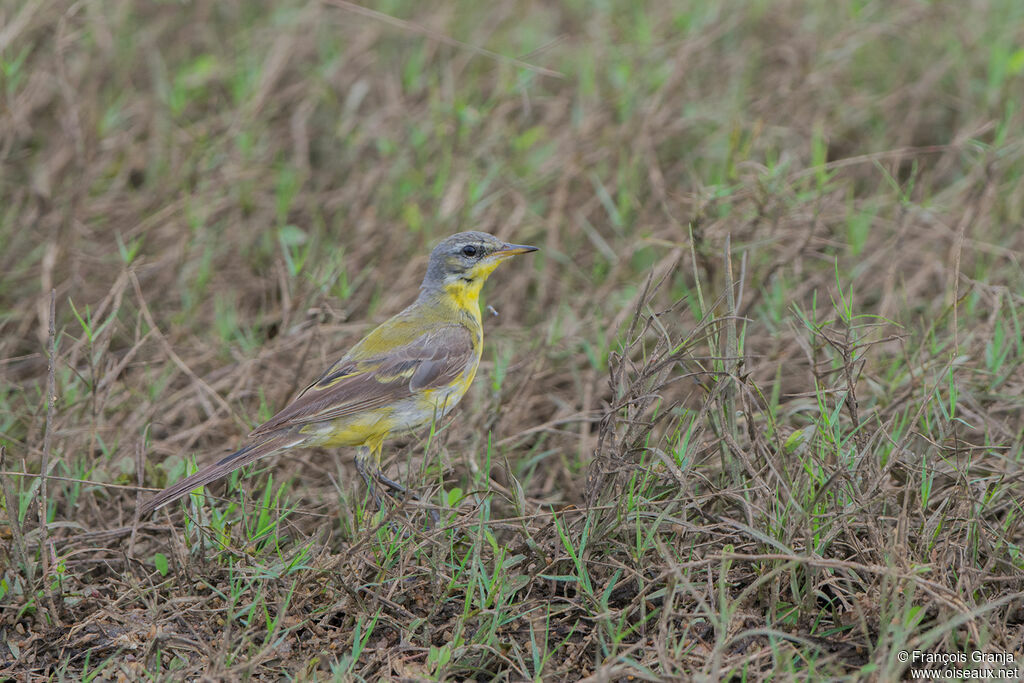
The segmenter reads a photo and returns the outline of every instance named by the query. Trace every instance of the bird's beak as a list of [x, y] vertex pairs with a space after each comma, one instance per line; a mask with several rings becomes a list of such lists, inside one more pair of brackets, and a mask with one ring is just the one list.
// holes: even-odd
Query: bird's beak
[[505, 258], [537, 251], [538, 247], [527, 245], [505, 244], [503, 247], [493, 252], [493, 255], [501, 258]]

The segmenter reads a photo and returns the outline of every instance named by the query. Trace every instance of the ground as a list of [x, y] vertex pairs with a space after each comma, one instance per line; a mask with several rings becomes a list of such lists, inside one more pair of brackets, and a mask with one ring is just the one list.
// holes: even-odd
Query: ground
[[[629, 2], [374, 2], [169, 2], [0, 1], [0, 503], [0, 674], [22, 680], [77, 679], [614, 680], [891, 680], [911, 675], [914, 652], [994, 656], [1024, 651], [1024, 182], [1024, 5], [1017, 0]], [[351, 451], [304, 450], [265, 460], [145, 519], [135, 512], [153, 491], [231, 450], [367, 331], [414, 299], [431, 245], [461, 229], [483, 230], [541, 250], [501, 266], [485, 288], [485, 352], [478, 378], [456, 411], [431, 429], [387, 444], [386, 470], [422, 496], [376, 510], [354, 471]]]

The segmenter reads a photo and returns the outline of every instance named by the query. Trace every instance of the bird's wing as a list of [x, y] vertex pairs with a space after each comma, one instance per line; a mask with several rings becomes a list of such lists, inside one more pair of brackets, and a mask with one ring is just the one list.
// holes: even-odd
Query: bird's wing
[[370, 353], [354, 359], [351, 353], [336, 363], [281, 411], [250, 434], [252, 439], [278, 430], [331, 420], [369, 410], [409, 397], [423, 390], [447, 386], [469, 367], [475, 355], [472, 332], [462, 325], [448, 324], [424, 334], [405, 344], [376, 354]]

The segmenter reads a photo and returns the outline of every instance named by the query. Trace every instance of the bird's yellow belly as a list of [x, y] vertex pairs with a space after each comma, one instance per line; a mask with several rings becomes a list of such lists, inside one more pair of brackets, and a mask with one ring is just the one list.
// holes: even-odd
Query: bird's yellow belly
[[326, 447], [338, 447], [367, 445], [376, 446], [385, 440], [429, 425], [447, 415], [455, 406], [466, 392], [475, 375], [476, 369], [475, 364], [457, 381], [451, 385], [425, 391], [398, 402], [327, 422], [309, 425], [301, 431], [310, 435], [309, 444]]

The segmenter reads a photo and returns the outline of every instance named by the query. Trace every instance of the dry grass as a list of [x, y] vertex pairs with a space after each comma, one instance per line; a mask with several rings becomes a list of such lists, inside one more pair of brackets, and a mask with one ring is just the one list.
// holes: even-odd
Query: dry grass
[[[0, 441], [4, 445], [0, 675], [31, 679], [151, 678], [526, 679], [894, 679], [908, 674], [898, 652], [1024, 652], [1022, 478], [1024, 471], [1024, 134], [1024, 11], [1017, 0], [668, 3], [457, 3], [434, 7], [394, 0], [365, 13], [342, 2], [230, 3], [28, 2], [0, 3]], [[183, 476], [190, 462], [225, 454], [366, 330], [411, 300], [434, 240], [467, 227], [542, 246], [537, 258], [504, 266], [487, 286], [487, 347], [479, 378], [451, 420], [391, 447], [388, 467], [442, 513], [437, 529], [415, 502], [373, 513], [347, 453], [308, 451], [267, 462], [147, 521], [134, 513], [147, 491]]]

